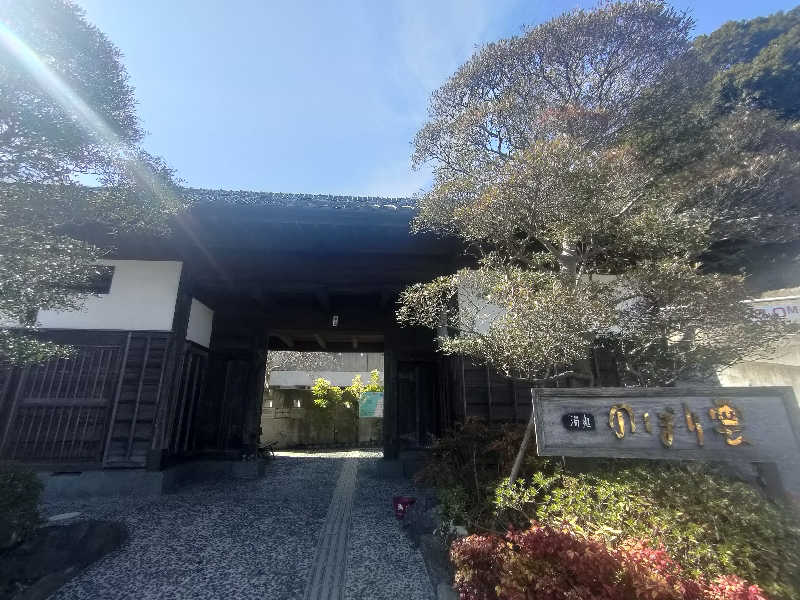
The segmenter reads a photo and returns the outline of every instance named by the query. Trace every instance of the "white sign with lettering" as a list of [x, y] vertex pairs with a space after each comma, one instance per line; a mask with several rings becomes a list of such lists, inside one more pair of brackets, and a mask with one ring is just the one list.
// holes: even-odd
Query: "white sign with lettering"
[[767, 299], [753, 300], [753, 308], [760, 312], [781, 317], [794, 322], [800, 321], [800, 299]]

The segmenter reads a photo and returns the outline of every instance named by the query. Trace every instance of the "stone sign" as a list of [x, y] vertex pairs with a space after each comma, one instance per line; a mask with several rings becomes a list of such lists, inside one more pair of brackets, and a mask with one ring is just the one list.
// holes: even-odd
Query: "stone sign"
[[800, 419], [796, 400], [790, 387], [719, 388], [577, 388], [533, 389], [533, 417], [538, 455], [698, 460], [775, 463], [788, 488], [800, 487]]

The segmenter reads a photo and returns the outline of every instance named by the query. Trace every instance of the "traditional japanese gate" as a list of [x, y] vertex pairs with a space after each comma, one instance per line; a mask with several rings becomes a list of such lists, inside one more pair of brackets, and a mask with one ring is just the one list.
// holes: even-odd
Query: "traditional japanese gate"
[[[174, 289], [166, 311], [172, 315], [171, 330], [143, 331], [103, 329], [44, 329], [43, 337], [74, 347], [73, 356], [30, 367], [0, 369], [0, 460], [20, 460], [61, 471], [118, 468], [159, 469], [195, 456], [238, 457], [258, 444], [265, 361], [269, 350], [328, 351], [377, 351], [385, 354], [384, 444], [390, 457], [404, 446], [426, 444], [450, 423], [443, 413], [442, 357], [436, 355], [431, 332], [398, 327], [394, 314], [397, 295], [406, 285], [451, 272], [463, 264], [459, 246], [451, 240], [411, 235], [408, 227], [415, 209], [409, 200], [245, 193], [189, 189], [195, 206], [175, 219], [170, 237], [156, 238], [127, 233], [105, 240], [102, 231], [88, 236], [95, 245], [116, 247], [113, 260], [138, 263], [142, 287], [147, 287], [147, 261], [177, 264], [177, 298]], [[206, 346], [194, 344], [187, 332], [194, 299], [213, 312], [212, 335]], [[129, 281], [128, 293], [135, 297], [140, 286]], [[123, 317], [110, 326], [125, 328], [128, 320]], [[92, 327], [89, 315], [81, 327]]]

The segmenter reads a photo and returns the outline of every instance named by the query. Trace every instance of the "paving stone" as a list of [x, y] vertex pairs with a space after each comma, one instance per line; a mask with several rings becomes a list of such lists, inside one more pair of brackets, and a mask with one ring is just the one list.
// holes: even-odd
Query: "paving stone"
[[341, 600], [343, 587], [348, 550], [347, 543], [351, 526], [351, 512], [357, 472], [357, 458], [348, 458], [343, 467], [327, 513], [326, 520], [321, 532], [316, 553], [308, 579], [304, 596], [304, 600]]

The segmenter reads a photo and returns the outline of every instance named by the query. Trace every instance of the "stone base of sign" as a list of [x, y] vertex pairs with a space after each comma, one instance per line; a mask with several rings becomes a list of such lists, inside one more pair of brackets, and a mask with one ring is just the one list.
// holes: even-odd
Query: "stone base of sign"
[[763, 485], [769, 496], [775, 498], [785, 500], [800, 506], [800, 485], [800, 465], [794, 465], [788, 464], [780, 465], [773, 463], [755, 463], [755, 467], [757, 471], [759, 483]]

